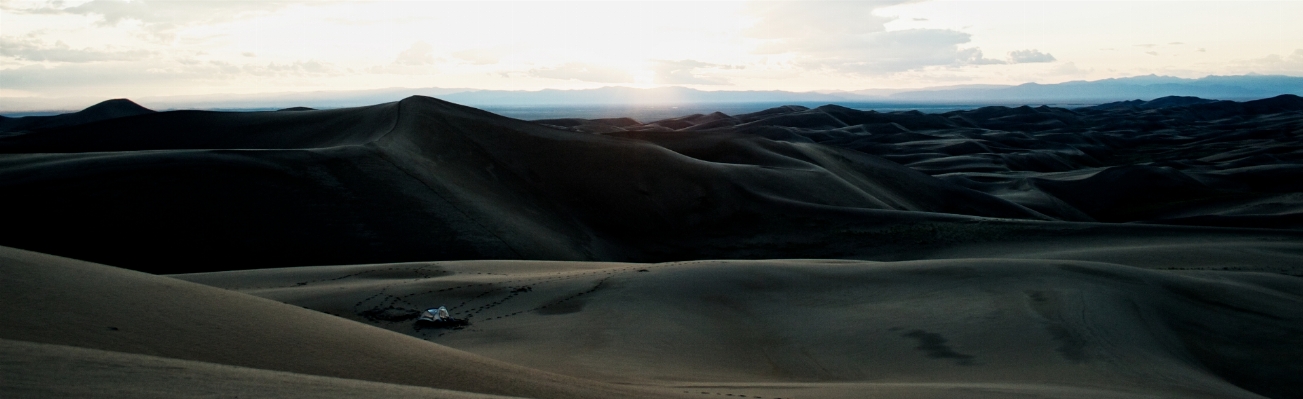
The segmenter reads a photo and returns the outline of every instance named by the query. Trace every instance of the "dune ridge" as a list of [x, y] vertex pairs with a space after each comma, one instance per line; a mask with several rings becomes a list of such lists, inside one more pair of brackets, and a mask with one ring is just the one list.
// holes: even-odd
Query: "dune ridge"
[[[646, 123], [626, 118], [521, 121], [427, 97], [359, 108], [241, 113], [192, 111], [141, 112], [118, 100], [81, 115], [107, 115], [7, 131], [0, 142], [0, 328], [0, 386], [7, 396], [123, 396], [415, 397], [652, 398], [722, 396], [757, 398], [1303, 398], [1303, 233], [1297, 223], [1303, 190], [1296, 182], [1303, 98], [1284, 96], [1242, 103], [1175, 97], [1086, 108], [992, 107], [939, 114], [863, 111], [837, 106], [784, 106], [749, 114], [702, 113]], [[417, 327], [418, 312], [441, 305], [470, 323], [461, 329]]]
[[[524, 122], [423, 96], [398, 102], [350, 109], [242, 113], [191, 111], [162, 112], [26, 132], [0, 140], [0, 191], [24, 194], [0, 197], [0, 210], [15, 228], [0, 232], [0, 244], [159, 273], [265, 267], [465, 259], [517, 259], [663, 261], [706, 258], [827, 257], [892, 260], [900, 244], [861, 239], [923, 228], [952, 232], [949, 239], [977, 240], [994, 229], [1033, 235], [1066, 230], [1097, 229], [1078, 222], [1136, 222], [1293, 230], [1302, 188], [1279, 182], [1296, 168], [1283, 151], [1295, 148], [1298, 130], [1272, 130], [1272, 155], [1229, 150], [1223, 164], [1149, 163], [1106, 166], [1115, 148], [1159, 149], [1164, 138], [1221, 149], [1251, 134], [1192, 141], [1160, 132], [1123, 137], [1111, 130], [1119, 117], [1166, 118], [1166, 130], [1203, 122], [1216, 132], [1247, 124], [1296, 125], [1291, 96], [1245, 103], [1155, 99], [1152, 105], [1078, 109], [993, 107], [942, 114], [860, 111], [832, 105], [811, 109], [792, 105], [745, 115], [705, 114], [640, 125], [629, 119]], [[1164, 234], [1234, 236], [1237, 230], [1171, 228]], [[1212, 111], [1190, 107], [1211, 107], [1242, 116], [1192, 123], [1189, 115], [1212, 115]], [[169, 259], [193, 253], [210, 254], [180, 270], [169, 268]], [[1145, 235], [1155, 230], [1120, 227], [1108, 234]], [[603, 125], [604, 132], [585, 132], [580, 126]], [[1296, 237], [1296, 232], [1246, 234]], [[913, 242], [938, 242], [940, 232]], [[1114, 154], [1109, 162], [1135, 158]]]
[[658, 397], [662, 395], [523, 368], [282, 303], [169, 278], [14, 249], [0, 248], [0, 257], [5, 273], [2, 290], [4, 326], [0, 339], [53, 344], [312, 375], [512, 396], [543, 397]]
[[[413, 97], [399, 103], [344, 110], [248, 113], [168, 112], [29, 133], [0, 141], [0, 177], [4, 191], [26, 193], [1, 199], [0, 210], [40, 209], [48, 211], [9, 213], [16, 228], [0, 234], [2, 244], [162, 273], [168, 258], [186, 253], [210, 253], [208, 269], [449, 259], [504, 258], [590, 260], [654, 260], [677, 255], [660, 253], [658, 241], [687, 234], [750, 235], [759, 232], [790, 234], [812, 216], [852, 217], [863, 210], [937, 212], [1011, 218], [1043, 218], [1038, 213], [1000, 199], [950, 184], [875, 157], [830, 147], [732, 135], [672, 148], [643, 141], [562, 131], [432, 99]], [[152, 252], [135, 250], [143, 242], [159, 243]], [[71, 248], [58, 244], [65, 239], [90, 244]], [[256, 259], [228, 252], [243, 247]], [[177, 230], [195, 232], [189, 237], [169, 233]]]
[[[513, 261], [473, 261], [254, 270], [181, 275], [175, 277], [291, 303], [513, 363], [591, 379], [650, 385], [734, 387], [742, 394], [768, 397], [785, 388], [802, 397], [854, 397], [857, 393], [890, 388], [921, 395], [954, 395], [981, 384], [992, 384], [993, 396], [1073, 397], [1073, 388], [1083, 396], [1296, 397], [1303, 321], [1303, 280], [1274, 273], [1212, 270], [1168, 271], [1089, 261], [984, 258], [885, 262], [811, 260], [707, 261], [643, 264]], [[454, 315], [472, 320], [466, 330], [417, 329], [410, 323], [422, 307], [446, 304]]]
[[603, 125], [596, 120], [567, 127], [571, 130], [644, 139], [658, 143], [676, 139], [664, 132], [739, 132], [787, 142], [813, 142], [877, 155], [946, 181], [1017, 203], [1056, 220], [1070, 221], [1133, 222], [1190, 225], [1297, 229], [1300, 218], [1298, 196], [1302, 190], [1292, 183], [1303, 160], [1303, 98], [1290, 94], [1265, 99], [1240, 102], [1173, 96], [1147, 101], [1124, 101], [1074, 109], [995, 106], [933, 114], [911, 111], [879, 113], [829, 105], [813, 108], [790, 106], [734, 116], [719, 114], [706, 121], [695, 115], [636, 125]]
[[162, 398], [226, 396], [269, 397], [354, 398], [360, 397], [391, 398], [486, 399], [506, 397], [401, 385], [307, 375], [119, 352], [0, 339], [0, 371], [5, 377], [3, 386], [6, 397], [19, 398], [82, 397], [113, 398]]
[[[478, 393], [531, 397], [688, 397], [730, 395], [756, 398], [897, 396], [920, 397], [1204, 397], [1297, 398], [1299, 336], [1303, 338], [1303, 280], [1274, 272], [1205, 270], [1174, 271], [1093, 261], [1041, 259], [948, 259], [893, 262], [834, 260], [696, 261], [655, 264], [516, 261], [474, 261], [286, 268], [159, 276], [0, 247], [5, 272], [0, 352], [6, 374], [5, 390], [39, 397], [71, 389], [50, 382], [83, 377], [94, 387], [134, 380], [155, 388], [117, 391], [126, 396], [245, 391], [281, 397], [344, 395], [362, 390], [378, 396], [473, 397]], [[456, 316], [470, 318], [472, 325], [464, 330], [414, 329], [410, 321], [422, 305], [446, 303]], [[36, 378], [24, 364], [49, 368], [61, 362], [73, 366]], [[246, 382], [233, 386], [224, 382], [235, 377]], [[289, 390], [309, 383], [314, 390]]]

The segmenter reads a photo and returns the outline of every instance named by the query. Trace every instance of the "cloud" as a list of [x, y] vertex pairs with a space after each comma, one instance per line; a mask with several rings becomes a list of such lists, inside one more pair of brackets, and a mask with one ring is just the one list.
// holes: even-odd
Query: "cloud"
[[313, 1], [178, 1], [156, 0], [94, 0], [76, 6], [64, 7], [62, 1], [52, 1], [40, 6], [22, 8], [6, 6], [7, 11], [16, 13], [37, 14], [67, 14], [97, 16], [101, 25], [114, 26], [127, 21], [138, 21], [144, 29], [159, 37], [170, 38], [178, 28], [194, 25], [211, 24], [232, 21], [256, 15], [272, 13], [292, 5], [301, 4], [313, 4]]
[[434, 66], [448, 60], [436, 56], [433, 46], [423, 41], [418, 41], [396, 55], [394, 61], [388, 64], [372, 66], [364, 69], [366, 72], [379, 74], [400, 75], [427, 75], [435, 73]]
[[139, 50], [116, 51], [112, 50], [98, 50], [86, 48], [74, 49], [61, 41], [57, 41], [52, 45], [30, 38], [8, 38], [0, 37], [0, 56], [10, 57], [21, 60], [32, 61], [85, 63], [86, 62], [136, 60], [149, 56], [151, 52]]
[[896, 18], [873, 14], [876, 9], [907, 2], [908, 1], [859, 1], [857, 2], [819, 2], [816, 7], [809, 2], [765, 2], [748, 4], [747, 13], [759, 18], [759, 23], [749, 28], [746, 32], [748, 36], [763, 39], [807, 40], [832, 39], [836, 37], [885, 31], [885, 24]]
[[418, 41], [413, 44], [407, 49], [398, 54], [393, 64], [401, 66], [418, 66], [431, 65], [435, 64], [435, 60], [433, 48], [430, 44], [422, 41]]
[[635, 83], [635, 76], [628, 70], [585, 63], [568, 63], [556, 67], [529, 70], [529, 75], [543, 78], [567, 80], [574, 80], [601, 83]]
[[[740, 69], [744, 67], [709, 63], [693, 60], [653, 60], [647, 66], [654, 74], [653, 80], [657, 84], [686, 85], [725, 85], [732, 84], [725, 79], [709, 76], [705, 70], [721, 70]], [[621, 68], [588, 63], [569, 63], [554, 67], [529, 70], [529, 76], [553, 79], [572, 80], [599, 83], [638, 83], [637, 71], [631, 68]]]
[[1094, 68], [1080, 68], [1073, 62], [1067, 62], [1058, 65], [1051, 70], [1050, 73], [1060, 75], [1079, 75], [1094, 72]]
[[655, 83], [660, 84], [719, 85], [725, 85], [730, 84], [727, 80], [720, 78], [705, 77], [697, 72], [701, 69], [740, 69], [740, 68], [723, 65], [706, 63], [693, 60], [681, 60], [679, 61], [655, 61], [653, 67], [655, 74]]
[[452, 53], [453, 57], [475, 65], [484, 65], [497, 64], [503, 56], [504, 52], [487, 49], [471, 49]]
[[52, 66], [32, 65], [0, 70], [0, 87], [21, 90], [38, 90], [45, 93], [82, 93], [109, 90], [126, 90], [134, 93], [143, 90], [165, 90], [164, 94], [171, 87], [242, 81], [260, 81], [281, 82], [293, 78], [318, 78], [342, 75], [341, 71], [332, 64], [314, 60], [260, 64], [217, 61], [187, 62], [160, 62], [156, 61], [122, 61], [95, 63], [65, 63]]
[[793, 64], [810, 69], [820, 69], [855, 75], [886, 74], [939, 66], [985, 65], [1006, 63], [1000, 60], [984, 58], [980, 49], [959, 47], [971, 41], [969, 33], [946, 29], [915, 29], [887, 31], [885, 25], [896, 18], [873, 14], [876, 9], [904, 2], [903, 1], [884, 2], [822, 2], [817, 8], [801, 2], [767, 3], [753, 7], [752, 12], [760, 21], [745, 32], [749, 37], [761, 41], [755, 52], [761, 54], [787, 54], [793, 56]]
[[1264, 57], [1255, 59], [1238, 61], [1232, 63], [1242, 69], [1252, 70], [1257, 73], [1268, 74], [1277, 74], [1295, 76], [1303, 75], [1303, 49], [1297, 49], [1290, 54], [1284, 55], [1272, 54]]
[[1009, 57], [1011, 63], [1038, 63], [1053, 62], [1057, 60], [1050, 54], [1041, 52], [1034, 49], [1029, 49], [1027, 50], [1021, 50], [1010, 52]]
[[338, 75], [338, 70], [332, 64], [313, 60], [283, 63], [253, 64], [238, 64], [222, 61], [209, 61], [208, 64], [219, 68], [227, 75], [243, 75], [265, 77], [292, 77], [325, 76]]
[[1005, 63], [999, 60], [985, 58], [979, 48], [959, 48], [970, 41], [970, 34], [951, 30], [931, 29], [911, 29], [896, 31], [877, 32], [847, 39], [837, 47], [815, 47], [800, 53], [802, 63], [808, 66], [854, 74], [876, 74], [900, 72], [935, 66], [988, 65]]

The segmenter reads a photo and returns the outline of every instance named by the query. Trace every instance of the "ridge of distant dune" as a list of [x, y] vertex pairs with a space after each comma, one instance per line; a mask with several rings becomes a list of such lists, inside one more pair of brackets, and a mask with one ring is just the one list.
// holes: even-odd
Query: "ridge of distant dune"
[[[928, 216], [922, 212], [1041, 220], [1039, 213], [1001, 199], [947, 183], [870, 155], [807, 143], [790, 143], [737, 134], [702, 132], [697, 139], [660, 142], [563, 131], [433, 99], [414, 96], [401, 102], [360, 108], [319, 111], [235, 113], [178, 111], [86, 124], [0, 140], [0, 178], [0, 190], [25, 194], [0, 198], [0, 212], [10, 212], [11, 228], [0, 233], [1, 244], [166, 273], [170, 259], [189, 252], [214, 254], [192, 266], [212, 270], [289, 265], [366, 263], [415, 260], [495, 258], [594, 260], [682, 259], [692, 250], [665, 250], [686, 235], [737, 236], [797, 235], [821, 228], [811, 220], [850, 217], [874, 224], [870, 210], [918, 212], [921, 219], [955, 219], [952, 215]], [[70, 241], [89, 244], [72, 247], [61, 244]]]
[[[1246, 103], [1173, 97], [1090, 108], [990, 107], [941, 113], [863, 111], [840, 106], [782, 106], [747, 114], [701, 113], [643, 123], [629, 118], [517, 120], [427, 97], [357, 108], [258, 112], [142, 112], [119, 100], [83, 113], [87, 121], [7, 132], [0, 140], [0, 386], [7, 397], [102, 396], [414, 397], [655, 398], [665, 397], [830, 398], [1303, 398], [1303, 178], [1303, 97], [1283, 96]], [[463, 321], [454, 327], [413, 324], [421, 311], [441, 306]]]
[[[783, 106], [741, 116], [715, 115], [712, 122], [699, 122], [701, 114], [653, 122], [639, 126], [609, 127], [591, 132], [654, 141], [688, 132], [701, 135], [733, 132], [793, 143], [816, 143], [876, 155], [954, 184], [1008, 200], [1057, 220], [1122, 222], [1299, 229], [1303, 213], [1279, 210], [1299, 208], [1296, 167], [1303, 165], [1303, 98], [1291, 94], [1243, 102], [1172, 96], [1147, 101], [1133, 100], [1072, 109], [1038, 106], [992, 106], [934, 114], [911, 111], [882, 112], [858, 110], [832, 104], [814, 108]], [[1185, 183], [1173, 185], [1150, 180], [1149, 170], [1173, 170], [1170, 176], [1184, 175]], [[1107, 180], [1078, 178], [1095, 174], [1115, 175]], [[1252, 173], [1240, 173], [1241, 168], [1261, 168]]]
[[[367, 107], [289, 112], [163, 112], [28, 132], [0, 140], [0, 193], [0, 212], [13, 228], [0, 230], [0, 244], [157, 272], [179, 272], [170, 260], [193, 253], [211, 254], [186, 266], [192, 271], [300, 265], [349, 264], [451, 259], [518, 259], [664, 261], [711, 257], [738, 258], [841, 257], [882, 260], [895, 246], [859, 237], [921, 226], [948, 231], [961, 240], [980, 239], [988, 228], [1047, 231], [1082, 228], [1057, 223], [1104, 222], [1289, 229], [1303, 227], [1303, 186], [1291, 183], [1303, 164], [1303, 106], [1295, 96], [1239, 103], [1160, 98], [1164, 106], [1072, 110], [1048, 107], [990, 107], [937, 114], [862, 111], [834, 105], [813, 108], [785, 106], [743, 115], [698, 114], [645, 124], [630, 119], [521, 121], [426, 97]], [[1209, 121], [1200, 107], [1237, 110], [1239, 116]]]
[[286, 304], [169, 278], [30, 252], [0, 247], [0, 259], [6, 278], [0, 280], [1, 325], [0, 338], [138, 354], [321, 376], [512, 396], [584, 398], [635, 397], [664, 397], [653, 393], [527, 369]]

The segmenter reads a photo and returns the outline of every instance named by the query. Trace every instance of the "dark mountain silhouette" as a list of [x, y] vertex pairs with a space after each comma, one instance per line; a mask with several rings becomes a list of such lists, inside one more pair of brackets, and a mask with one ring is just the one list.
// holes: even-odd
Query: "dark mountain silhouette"
[[154, 113], [155, 112], [126, 99], [114, 99], [101, 102], [78, 112], [51, 116], [31, 116], [16, 118], [6, 118], [0, 119], [0, 133], [42, 129], [49, 129], [125, 117]]

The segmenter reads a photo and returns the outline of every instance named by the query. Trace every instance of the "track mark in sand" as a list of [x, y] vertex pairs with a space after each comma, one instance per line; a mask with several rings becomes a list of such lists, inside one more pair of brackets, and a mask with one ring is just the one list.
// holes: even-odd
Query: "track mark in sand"
[[440, 266], [436, 262], [429, 265], [414, 267], [394, 267], [379, 269], [372, 269], [343, 275], [331, 278], [323, 278], [292, 283], [291, 285], [254, 286], [225, 287], [224, 289], [240, 291], [240, 290], [269, 289], [296, 287], [301, 287], [317, 283], [335, 281], [356, 277], [368, 274], [399, 271], [409, 271], [414, 273], [418, 276], [411, 278], [416, 280], [440, 277], [450, 273], [440, 270], [428, 270], [429, 267], [435, 267]]
[[[532, 286], [509, 287], [510, 289], [507, 296], [497, 301], [491, 302], [476, 308], [454, 312], [453, 314], [460, 314], [464, 313], [469, 317], [481, 312], [486, 311], [500, 305], [517, 296], [523, 293], [532, 291]], [[451, 309], [457, 309], [469, 302], [489, 294], [504, 290], [507, 288], [498, 287], [481, 294], [454, 307]], [[490, 317], [488, 320], [494, 319]]]
[[1087, 360], [1086, 352], [1087, 340], [1080, 336], [1065, 324], [1064, 317], [1062, 310], [1064, 306], [1062, 295], [1057, 292], [1049, 291], [1026, 291], [1029, 303], [1033, 310], [1043, 318], [1046, 323], [1045, 327], [1048, 334], [1061, 345], [1056, 349], [1062, 357], [1071, 362], [1079, 363]]
[[927, 357], [941, 359], [956, 359], [956, 364], [966, 366], [973, 365], [974, 356], [958, 353], [945, 344], [948, 341], [939, 334], [917, 329], [902, 335], [902, 337], [917, 339], [919, 345], [914, 348], [925, 352]]
[[525, 312], [536, 312], [543, 315], [551, 315], [575, 313], [581, 311], [585, 303], [584, 301], [576, 299], [586, 294], [593, 293], [602, 287], [609, 279], [615, 276], [611, 275], [597, 281], [595, 285], [587, 291], [580, 292], [553, 302], [531, 309]]
[[[748, 395], [728, 393], [719, 392], [703, 391], [695, 391], [684, 390], [683, 393], [691, 394], [696, 393], [703, 395], [723, 396], [730, 397], [750, 398], [755, 399], [767, 399], [761, 396], [753, 395]], [[775, 397], [773, 398], [767, 398], [770, 399], [793, 399], [791, 398]]]
[[[468, 321], [478, 315], [476, 319], [480, 323], [499, 320], [533, 312], [544, 315], [566, 314], [578, 312], [584, 305], [584, 296], [595, 292], [605, 286], [608, 280], [617, 276], [649, 272], [653, 269], [658, 269], [675, 266], [683, 266], [683, 261], [651, 265], [645, 264], [626, 267], [578, 272], [554, 272], [547, 276], [524, 277], [496, 281], [489, 283], [472, 283], [394, 296], [384, 293], [401, 282], [383, 287], [380, 292], [358, 303], [357, 307], [380, 296], [385, 296], [395, 303], [399, 301], [409, 305], [413, 297], [448, 291], [453, 291], [475, 287], [487, 288], [476, 295], [448, 308], [453, 315], [464, 316]], [[600, 277], [591, 288], [528, 309], [516, 308], [491, 317], [485, 317], [484, 313], [500, 306], [520, 295], [533, 292], [535, 288], [547, 283]], [[475, 328], [442, 330], [437, 333], [418, 330], [415, 335], [424, 339], [428, 339], [456, 332], [474, 332], [479, 330]], [[504, 297], [473, 308], [467, 308], [472, 304], [492, 295], [506, 293]], [[472, 273], [453, 272], [452, 274], [471, 274], [501, 276], [510, 276], [509, 274], [476, 272]], [[372, 307], [373, 311], [387, 310], [384, 306]], [[414, 315], [419, 314], [420, 309], [410, 309], [411, 313], [404, 313]], [[392, 311], [396, 312], [409, 311], [400, 307]], [[370, 320], [374, 322], [395, 322], [387, 320]]]

